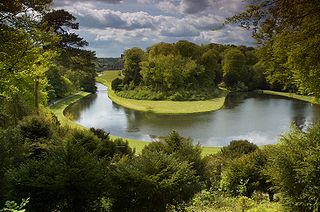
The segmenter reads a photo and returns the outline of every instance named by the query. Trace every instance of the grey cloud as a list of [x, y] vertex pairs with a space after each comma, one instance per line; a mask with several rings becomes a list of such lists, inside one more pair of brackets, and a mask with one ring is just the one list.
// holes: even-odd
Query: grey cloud
[[145, 12], [123, 13], [119, 11], [115, 11], [107, 9], [103, 10], [92, 9], [88, 8], [89, 9], [79, 9], [75, 10], [75, 14], [82, 27], [94, 28], [101, 29], [110, 28], [130, 30], [139, 29], [154, 29], [156, 24], [156, 19], [152, 16]]
[[53, 0], [53, 7], [61, 7], [71, 5], [75, 3], [76, 2], [87, 2], [85, 3], [98, 2], [114, 4], [120, 3], [123, 1], [121, 0]]
[[194, 14], [203, 11], [208, 8], [209, 4], [208, 0], [182, 0], [180, 4], [181, 4], [182, 9], [185, 13], [192, 14]]

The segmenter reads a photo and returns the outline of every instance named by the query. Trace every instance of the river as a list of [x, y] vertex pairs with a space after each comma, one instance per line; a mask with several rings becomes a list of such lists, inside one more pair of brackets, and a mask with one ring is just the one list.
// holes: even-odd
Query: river
[[223, 109], [216, 111], [196, 114], [180, 115], [163, 115], [136, 111], [124, 108], [112, 102], [107, 95], [107, 87], [101, 84], [97, 84], [98, 89], [97, 93], [86, 97], [67, 108], [65, 112], [71, 114], [75, 122], [87, 127], [101, 128], [113, 135], [122, 137], [148, 141], [152, 141], [158, 137], [166, 135], [174, 129], [178, 131], [181, 135], [192, 138], [195, 143], [199, 143], [204, 146], [226, 146], [231, 140], [240, 139], [246, 139], [258, 145], [272, 144], [277, 142], [279, 136], [290, 129], [290, 124], [295, 123], [300, 129], [305, 129], [313, 123], [320, 119], [320, 109], [319, 105], [315, 105], [305, 102], [272, 95], [250, 94], [240, 94], [227, 97], [225, 105]]

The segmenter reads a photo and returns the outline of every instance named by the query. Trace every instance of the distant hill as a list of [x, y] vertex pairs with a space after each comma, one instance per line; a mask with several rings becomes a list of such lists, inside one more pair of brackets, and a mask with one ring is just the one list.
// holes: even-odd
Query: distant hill
[[96, 63], [97, 71], [112, 70], [122, 70], [123, 68], [123, 62], [121, 58], [98, 58]]

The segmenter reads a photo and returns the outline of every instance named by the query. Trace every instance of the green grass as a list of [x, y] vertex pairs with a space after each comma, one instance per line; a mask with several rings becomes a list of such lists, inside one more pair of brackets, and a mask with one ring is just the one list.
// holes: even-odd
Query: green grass
[[316, 98], [311, 96], [300, 95], [292, 93], [284, 92], [280, 92], [268, 90], [262, 90], [260, 91], [264, 94], [268, 94], [282, 96], [295, 99], [303, 101], [309, 102], [313, 104], [319, 104], [319, 102], [317, 102]]
[[162, 114], [185, 114], [205, 112], [217, 110], [222, 108], [224, 104], [227, 93], [227, 91], [222, 91], [221, 97], [213, 99], [201, 101], [161, 101], [139, 100], [129, 99], [121, 97], [115, 94], [115, 93], [111, 88], [111, 84], [112, 80], [119, 76], [119, 71], [105, 71], [101, 76], [97, 77], [97, 81], [107, 86], [108, 86], [108, 94], [110, 99], [114, 102], [124, 107], [131, 109], [140, 111], [157, 113]]
[[203, 157], [209, 155], [218, 153], [221, 149], [221, 147], [201, 147], [202, 149], [202, 155]]
[[69, 126], [75, 128], [80, 128], [84, 129], [84, 127], [74, 122], [68, 118], [64, 115], [64, 110], [70, 105], [74, 103], [80, 99], [86, 96], [90, 95], [90, 93], [86, 92], [79, 92], [79, 93], [67, 97], [60, 100], [55, 104], [51, 106], [50, 105], [50, 110], [56, 115], [61, 124], [65, 126]]

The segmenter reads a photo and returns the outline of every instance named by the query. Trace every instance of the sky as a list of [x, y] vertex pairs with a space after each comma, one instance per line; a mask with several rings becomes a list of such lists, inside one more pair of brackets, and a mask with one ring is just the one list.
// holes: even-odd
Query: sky
[[144, 49], [156, 43], [163, 42], [174, 43], [180, 40], [187, 40], [199, 44], [217, 43], [224, 44], [231, 44], [253, 46], [255, 41], [251, 38], [251, 32], [234, 25], [223, 25], [226, 17], [229, 17], [241, 11], [245, 8], [245, 3], [241, 0], [53, 0], [53, 9], [65, 9], [74, 15], [81, 26], [76, 32], [82, 37], [89, 42], [88, 49], [95, 51], [98, 57], [120, 57], [121, 53], [126, 49], [134, 47], [139, 47]]

